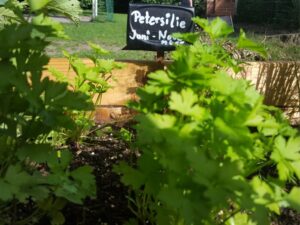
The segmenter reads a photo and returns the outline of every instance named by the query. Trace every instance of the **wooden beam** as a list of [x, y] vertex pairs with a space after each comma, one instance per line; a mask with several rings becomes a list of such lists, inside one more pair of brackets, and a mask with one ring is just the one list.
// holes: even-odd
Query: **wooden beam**
[[[260, 93], [264, 95], [264, 100], [267, 105], [271, 105], [279, 107], [284, 111], [287, 117], [293, 125], [300, 125], [300, 61], [289, 62], [283, 61], [281, 62], [248, 62], [244, 64], [244, 70], [237, 74], [229, 71], [230, 75], [237, 79], [247, 79], [253, 84]], [[147, 74], [159, 69], [164, 69], [166, 62], [146, 61], [121, 61], [125, 64], [123, 69], [113, 71], [113, 76], [115, 79], [111, 81], [112, 88], [107, 91], [103, 96], [102, 105], [97, 107], [95, 120], [98, 122], [107, 122], [111, 120], [117, 120], [124, 117], [124, 115], [130, 115], [132, 112], [124, 107], [129, 100], [137, 100], [136, 90], [147, 82]], [[53, 67], [65, 74], [68, 74], [68, 79], [73, 79], [75, 74], [73, 70], [69, 72], [69, 63], [67, 59], [63, 58], [52, 58], [49, 63], [49, 67]], [[44, 70], [44, 76], [51, 76], [50, 71]], [[85, 63], [92, 66], [92, 62], [84, 58]]]

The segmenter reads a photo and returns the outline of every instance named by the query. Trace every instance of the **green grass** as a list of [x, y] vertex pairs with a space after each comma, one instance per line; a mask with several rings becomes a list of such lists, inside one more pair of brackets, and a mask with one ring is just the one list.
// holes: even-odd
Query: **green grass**
[[288, 43], [284, 43], [279, 40], [273, 40], [271, 41], [267, 41], [265, 44], [265, 46], [270, 55], [270, 58], [273, 60], [300, 60], [300, 47], [298, 44]]
[[126, 38], [127, 16], [123, 14], [114, 14], [114, 21], [112, 22], [106, 21], [105, 15], [100, 15], [95, 22], [82, 22], [77, 25], [71, 23], [69, 24], [63, 24], [66, 33], [70, 38], [70, 40], [63, 40], [53, 39], [51, 44], [48, 49], [48, 54], [52, 57], [58, 57], [62, 56], [62, 50], [66, 50], [72, 53], [77, 53], [81, 56], [83, 56], [89, 52], [90, 50], [86, 42], [92, 42], [100, 45], [111, 52], [110, 58], [121, 59], [129, 59], [150, 60], [154, 59], [156, 53], [152, 52], [142, 51], [127, 51], [121, 49], [126, 46]]
[[[121, 49], [126, 46], [126, 37], [127, 15], [121, 14], [114, 14], [114, 21], [112, 22], [106, 21], [105, 15], [100, 15], [95, 22], [83, 22], [78, 25], [72, 24], [63, 24], [67, 35], [70, 37], [70, 40], [65, 40], [53, 39], [51, 44], [47, 50], [48, 54], [52, 57], [62, 57], [62, 50], [66, 50], [72, 53], [76, 53], [80, 56], [84, 57], [90, 50], [87, 44], [88, 41], [96, 43], [100, 45], [111, 52], [110, 57], [116, 59], [153, 60], [156, 54], [155, 52], [141, 51], [126, 51]], [[300, 60], [300, 47], [295, 43], [283, 43], [278, 39], [265, 40], [264, 35], [259, 35], [252, 32], [247, 32], [248, 37], [257, 42], [263, 44], [266, 48], [270, 56], [270, 60]]]
[[73, 24], [64, 24], [65, 30], [67, 34], [75, 41], [102, 41], [108, 44], [113, 45], [117, 45], [121, 43], [125, 43], [126, 33], [126, 16], [119, 14], [115, 14], [113, 22], [105, 21], [105, 15], [99, 17], [98, 21], [89, 23], [81, 23], [77, 26]]
[[269, 56], [269, 60], [275, 61], [282, 60], [300, 60], [300, 46], [295, 42], [290, 41], [284, 42], [280, 40], [279, 36], [274, 36], [274, 38], [266, 38], [266, 36], [261, 34], [257, 34], [250, 31], [251, 32], [247, 32], [247, 37], [252, 40], [264, 46], [267, 51]]

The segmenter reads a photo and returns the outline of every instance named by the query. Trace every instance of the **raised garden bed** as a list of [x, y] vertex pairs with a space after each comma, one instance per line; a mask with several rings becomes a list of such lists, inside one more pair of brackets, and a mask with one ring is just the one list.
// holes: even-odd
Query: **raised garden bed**
[[[239, 73], [234, 77], [248, 79], [265, 98], [264, 100], [267, 105], [272, 105], [281, 108], [285, 113], [293, 125], [300, 125], [300, 119], [300, 61], [292, 61], [288, 62], [282, 61], [276, 62], [245, 62], [243, 71]], [[124, 63], [124, 67], [113, 72], [112, 88], [103, 95], [102, 104], [97, 107], [95, 117], [96, 122], [103, 123], [114, 121], [122, 121], [131, 116], [132, 112], [125, 107], [128, 101], [136, 99], [135, 91], [147, 81], [147, 74], [158, 69], [162, 69], [170, 63], [168, 62], [163, 63], [152, 61], [145, 61], [123, 60], [119, 62]], [[71, 80], [74, 75], [74, 71], [69, 71], [69, 63], [67, 59], [63, 58], [52, 58], [49, 63], [48, 67], [53, 67], [62, 72], [68, 75]], [[86, 64], [91, 65], [90, 60], [83, 60]], [[51, 76], [51, 74], [46, 70], [44, 75]]]
[[[125, 197], [129, 190], [120, 182], [119, 177], [111, 170], [114, 165], [122, 160], [130, 161], [136, 158], [136, 153], [130, 149], [130, 145], [122, 140], [118, 135], [121, 127], [130, 128], [125, 123], [135, 114], [126, 107], [126, 103], [130, 100], [135, 100], [137, 97], [135, 93], [137, 88], [143, 86], [147, 79], [147, 74], [158, 69], [163, 69], [168, 63], [163, 64], [152, 61], [122, 61], [124, 65], [123, 69], [113, 71], [114, 80], [112, 83], [113, 88], [103, 95], [102, 104], [97, 107], [95, 117], [96, 122], [100, 124], [101, 134], [92, 135], [74, 150], [75, 158], [74, 166], [83, 165], [87, 164], [93, 166], [97, 180], [97, 200], [88, 200], [83, 207], [69, 204], [63, 212], [67, 220], [66, 224], [106, 224], [113, 225], [122, 224], [130, 218], [135, 217], [127, 207], [128, 199]], [[299, 88], [300, 62], [249, 62], [244, 64], [244, 70], [235, 76], [240, 79], [248, 79], [265, 97], [265, 104], [277, 106], [283, 109], [293, 125], [300, 125], [299, 108]], [[273, 216], [271, 225], [299, 225], [300, 217], [295, 211], [288, 209], [283, 209], [280, 217]], [[71, 80], [74, 75], [73, 71], [69, 71], [69, 64], [67, 60], [62, 58], [52, 58], [48, 66], [54, 67], [68, 75]], [[112, 130], [101, 129], [113, 122]], [[91, 62], [86, 59], [84, 63], [91, 64]], [[51, 76], [46, 70], [45, 75]]]

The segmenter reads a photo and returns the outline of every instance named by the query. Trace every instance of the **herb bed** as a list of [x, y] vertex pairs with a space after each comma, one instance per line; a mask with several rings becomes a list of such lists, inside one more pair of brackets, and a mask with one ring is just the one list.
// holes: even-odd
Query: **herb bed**
[[135, 154], [130, 149], [129, 145], [117, 136], [118, 131], [120, 130], [120, 126], [114, 126], [112, 130], [108, 132], [104, 132], [100, 137], [93, 135], [79, 146], [79, 149], [73, 149], [74, 157], [74, 162], [72, 166], [76, 167], [84, 165], [89, 165], [93, 167], [95, 178], [96, 176], [97, 192], [97, 198], [92, 200], [87, 200], [83, 206], [71, 204], [68, 204], [64, 210], [64, 214], [66, 218], [66, 225], [83, 224], [81, 225], [97, 224], [120, 225], [125, 223], [130, 218], [134, 216], [127, 207], [128, 201], [126, 197], [128, 193], [128, 189], [121, 183], [120, 178], [116, 173], [112, 172], [112, 167], [122, 160], [130, 161], [135, 158]]
[[[118, 135], [121, 128], [124, 127], [131, 130], [131, 125], [125, 124], [111, 125], [111, 130], [104, 130], [100, 136], [94, 133], [92, 136], [81, 144], [78, 149], [70, 146], [74, 155], [74, 162], [71, 166], [76, 167], [84, 165], [89, 165], [94, 168], [94, 172], [97, 182], [97, 198], [92, 200], [86, 200], [83, 205], [77, 205], [70, 203], [67, 206], [63, 211], [66, 221], [65, 225], [119, 225], [123, 224], [130, 219], [134, 217], [133, 213], [128, 208], [128, 200], [126, 196], [130, 190], [121, 183], [119, 175], [118, 175], [112, 171], [112, 167], [117, 163], [123, 160], [130, 162], [137, 157], [137, 155], [124, 140], [120, 139]], [[300, 225], [300, 214], [291, 209], [285, 208], [280, 216], [273, 215], [271, 225]], [[49, 218], [44, 218], [40, 223], [40, 225], [45, 225], [49, 224]]]

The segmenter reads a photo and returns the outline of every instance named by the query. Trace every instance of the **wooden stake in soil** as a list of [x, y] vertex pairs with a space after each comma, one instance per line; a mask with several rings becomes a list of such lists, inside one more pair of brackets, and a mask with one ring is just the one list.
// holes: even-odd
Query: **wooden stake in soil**
[[98, 0], [93, 0], [92, 3], [92, 19], [95, 20], [98, 15]]
[[165, 58], [165, 54], [164, 51], [157, 51], [156, 61], [160, 63], [163, 63]]

